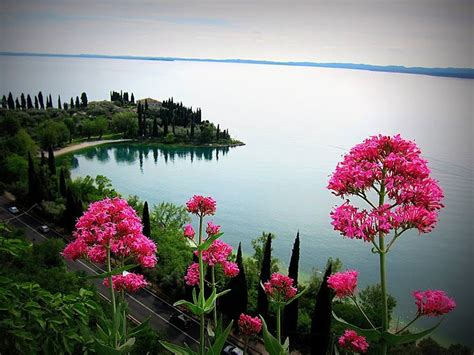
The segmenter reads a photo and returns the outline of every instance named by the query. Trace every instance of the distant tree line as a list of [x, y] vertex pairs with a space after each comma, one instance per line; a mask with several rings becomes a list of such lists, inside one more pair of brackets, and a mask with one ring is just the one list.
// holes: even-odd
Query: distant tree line
[[[45, 100], [41, 91], [36, 95], [34, 97], [34, 102], [29, 94], [25, 97], [24, 93], [21, 93], [19, 100], [17, 96], [14, 100], [12, 93], [9, 92], [8, 96], [2, 95], [1, 105], [3, 109], [16, 110], [30, 110], [34, 109], [38, 110], [42, 110], [50, 108], [54, 108], [51, 94], [47, 95]], [[69, 104], [67, 103], [62, 104], [61, 98], [58, 94], [57, 104], [56, 108], [60, 110], [64, 109], [65, 110], [73, 109], [86, 108], [88, 104], [87, 94], [83, 92], [80, 97], [76, 95], [75, 101], [72, 96]]]

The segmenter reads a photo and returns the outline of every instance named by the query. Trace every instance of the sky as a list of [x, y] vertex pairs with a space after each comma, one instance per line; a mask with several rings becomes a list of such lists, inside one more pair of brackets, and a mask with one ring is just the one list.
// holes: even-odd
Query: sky
[[100, 1], [84, 0], [79, 1], [61, 0], [0, 0], [0, 51], [56, 53], [186, 57], [227, 59], [231, 58], [285, 61], [340, 62], [373, 64], [436, 67], [463, 67], [474, 68], [474, 0], [422, 0], [390, 1], [386, 0], [278, 1], [194, 1], [104, 0]]

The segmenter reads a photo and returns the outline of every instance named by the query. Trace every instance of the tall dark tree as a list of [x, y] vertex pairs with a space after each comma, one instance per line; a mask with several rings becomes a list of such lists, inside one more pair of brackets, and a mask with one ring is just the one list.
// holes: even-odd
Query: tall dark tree
[[55, 161], [54, 152], [52, 147], [51, 144], [48, 148], [48, 166], [50, 175], [55, 175], [56, 173], [56, 165]]
[[239, 269], [239, 274], [235, 277], [231, 279], [228, 284], [229, 293], [223, 297], [222, 303], [223, 309], [227, 316], [231, 319], [237, 320], [241, 314], [247, 312], [248, 298], [248, 290], [244, 267], [242, 258], [242, 254], [241, 243], [239, 243], [236, 259], [237, 264]]
[[8, 107], [7, 100], [6, 96], [4, 94], [2, 97], [2, 108], [6, 109]]
[[143, 208], [142, 220], [143, 226], [143, 234], [148, 237], [151, 237], [151, 230], [150, 223], [149, 210], [147, 201], [145, 201]]
[[195, 126], [195, 122], [194, 115], [192, 115], [191, 118], [191, 125], [190, 134], [190, 138], [194, 138]]
[[[273, 234], [269, 233], [266, 240], [262, 262], [260, 274], [260, 281], [262, 284], [266, 282], [270, 279], [271, 273], [271, 262], [272, 242]], [[269, 305], [267, 297], [259, 283], [258, 288], [257, 309], [257, 313], [263, 317], [263, 318], [268, 319], [268, 313]]]
[[21, 97], [20, 98], [21, 102], [21, 106], [22, 110], [26, 110], [27, 106], [26, 98], [25, 97], [24, 93], [21, 93]]
[[219, 141], [220, 129], [220, 125], [218, 124], [216, 131], [216, 142]]
[[47, 107], [52, 108], [53, 108], [52, 97], [50, 93], [49, 96], [49, 106]]
[[39, 180], [37, 174], [35, 170], [35, 166], [30, 152], [28, 152], [28, 196], [30, 201], [33, 202], [40, 202], [42, 198], [42, 188], [40, 185]]
[[15, 109], [15, 105], [13, 97], [11, 92], [9, 92], [8, 99], [7, 98], [8, 109], [13, 110]]
[[143, 133], [143, 124], [142, 119], [143, 111], [143, 107], [141, 103], [142, 102], [138, 102], [137, 109], [138, 131], [139, 138], [140, 137], [142, 137]]
[[154, 117], [153, 122], [152, 132], [152, 136], [156, 138], [157, 136], [158, 138], [158, 128], [157, 119], [158, 118]]
[[18, 98], [16, 98], [15, 101], [15, 108], [16, 110], [20, 110], [21, 109], [21, 105]]
[[44, 109], [45, 108], [44, 105], [43, 96], [41, 90], [38, 94], [38, 98], [40, 109]]
[[85, 108], [88, 104], [88, 100], [87, 96], [85, 92], [84, 91], [81, 95], [81, 106]]
[[75, 106], [77, 109], [81, 107], [80, 103], [79, 98], [77, 95], [75, 101]]
[[42, 167], [47, 165], [47, 163], [45, 155], [43, 150], [41, 150], [41, 154], [40, 165]]
[[59, 184], [59, 190], [60, 194], [62, 197], [66, 197], [67, 191], [66, 182], [65, 173], [63, 168], [60, 169]]
[[33, 105], [32, 100], [30, 95], [28, 93], [27, 98], [27, 108], [29, 109], [33, 109]]
[[166, 114], [163, 115], [163, 120], [162, 118], [163, 124], [163, 136], [164, 134], [165, 138], [169, 131], [168, 126], [168, 119], [169, 111], [167, 111]]
[[131, 103], [134, 104], [135, 102], [134, 94], [132, 92], [131, 94]]
[[70, 108], [73, 109], [74, 109], [75, 105], [74, 107], [74, 101], [72, 97], [70, 99]]
[[147, 99], [145, 99], [144, 111], [148, 111], [149, 108]]
[[62, 105], [60, 95], [58, 95], [58, 109], [61, 110], [62, 109]]
[[317, 296], [314, 311], [312, 316], [311, 331], [311, 355], [326, 355], [330, 343], [331, 333], [330, 333], [332, 314], [332, 306], [333, 292], [328, 286], [327, 280], [332, 271], [332, 263], [329, 262], [321, 285]]
[[35, 98], [34, 105], [35, 109], [39, 109], [39, 105], [38, 98], [36, 95]]
[[[284, 338], [290, 337], [290, 344], [294, 345], [297, 339], [298, 306], [298, 299], [297, 299], [285, 307], [284, 311], [283, 322], [283, 333], [285, 334]], [[295, 239], [290, 260], [288, 271], [288, 276], [294, 280], [293, 287], [298, 287], [298, 274], [300, 251], [300, 244], [299, 231], [298, 231]]]

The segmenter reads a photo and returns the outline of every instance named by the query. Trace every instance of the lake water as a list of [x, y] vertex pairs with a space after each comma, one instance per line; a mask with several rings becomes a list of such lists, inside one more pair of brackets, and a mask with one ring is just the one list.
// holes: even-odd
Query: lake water
[[[134, 92], [135, 98], [151, 97], [162, 100], [171, 96], [189, 106], [202, 108], [203, 118], [217, 123], [248, 145], [217, 152], [211, 149], [179, 150], [157, 150], [124, 146], [95, 148], [77, 156], [74, 176], [103, 174], [110, 178], [117, 190], [125, 194], [135, 194], [153, 204], [164, 200], [183, 205], [193, 194], [211, 195], [218, 201], [218, 211], [212, 221], [222, 225], [225, 240], [236, 247], [241, 240], [245, 253], [252, 253], [250, 241], [264, 231], [275, 233], [274, 255], [287, 264], [297, 229], [301, 236], [301, 270], [306, 273], [323, 268], [329, 256], [341, 258], [345, 268], [358, 268], [361, 286], [378, 282], [378, 259], [363, 242], [343, 239], [330, 226], [329, 211], [341, 201], [325, 189], [329, 176], [348, 149], [372, 134], [398, 134], [416, 141], [445, 192], [445, 208], [441, 212], [438, 227], [429, 235], [406, 234], [397, 243], [388, 257], [389, 292], [397, 298], [396, 314], [404, 322], [417, 311], [410, 292], [419, 289], [443, 289], [456, 299], [458, 308], [447, 317], [436, 333], [440, 339], [474, 345], [471, 322], [474, 318], [472, 270], [473, 240], [473, 115], [474, 81], [458, 79], [345, 70], [213, 63], [149, 62], [119, 60], [0, 57], [0, 94], [35, 93], [40, 90], [55, 97], [60, 94], [64, 102], [86, 90], [89, 100], [108, 99], [110, 89]], [[423, 325], [434, 324], [432, 320], [416, 324]]]

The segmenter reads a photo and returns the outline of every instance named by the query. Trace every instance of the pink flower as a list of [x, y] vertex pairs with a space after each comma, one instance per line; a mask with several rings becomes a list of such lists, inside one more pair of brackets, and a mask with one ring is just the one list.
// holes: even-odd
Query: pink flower
[[185, 236], [190, 239], [193, 240], [195, 235], [195, 232], [193, 228], [190, 224], [189, 224], [184, 227], [184, 236]]
[[210, 197], [206, 197], [198, 195], [194, 195], [186, 204], [188, 212], [201, 216], [209, 215], [213, 215], [216, 210], [216, 201]]
[[207, 224], [206, 233], [209, 235], [207, 236], [212, 236], [218, 234], [220, 231], [220, 225], [214, 225], [210, 220]]
[[[112, 282], [114, 290], [119, 291], [135, 292], [142, 288], [147, 286], [148, 282], [145, 280], [143, 275], [127, 272], [125, 272], [121, 275], [112, 275]], [[109, 288], [109, 278], [105, 278], [103, 284]]]
[[87, 245], [83, 239], [77, 239], [67, 245], [63, 251], [62, 254], [66, 259], [72, 260], [76, 260], [83, 257], [87, 254], [88, 250]]
[[279, 273], [272, 273], [270, 280], [264, 283], [264, 288], [266, 293], [269, 297], [275, 301], [279, 302], [283, 301], [287, 301], [294, 297], [297, 293], [297, 288], [293, 287], [294, 280], [287, 276], [283, 275]]
[[402, 139], [399, 135], [393, 136], [387, 136], [377, 135], [369, 138], [354, 147], [350, 151], [337, 166], [329, 181], [328, 187], [335, 195], [343, 197], [351, 195], [370, 199], [366, 193], [369, 190], [379, 190], [383, 184], [386, 194], [385, 205], [381, 206], [372, 205], [370, 209], [358, 209], [347, 202], [331, 211], [332, 224], [335, 230], [339, 231], [343, 236], [371, 241], [374, 237], [380, 233], [386, 234], [395, 229], [405, 229], [416, 228], [421, 233], [431, 232], [437, 222], [439, 210], [444, 207], [442, 203], [443, 193], [437, 181], [430, 177], [430, 171], [425, 160], [420, 156], [421, 152], [414, 142]]
[[364, 336], [360, 336], [353, 330], [345, 330], [344, 334], [339, 338], [338, 342], [341, 347], [347, 350], [354, 352], [363, 353], [367, 352], [369, 345]]
[[250, 315], [242, 314], [241, 314], [238, 321], [239, 330], [243, 335], [248, 336], [256, 335], [261, 332], [262, 326], [262, 322], [259, 317], [251, 317]]
[[230, 278], [236, 277], [239, 273], [239, 269], [237, 264], [234, 262], [224, 261], [222, 265], [223, 265], [224, 275]]
[[440, 290], [428, 290], [423, 292], [421, 291], [416, 291], [412, 293], [415, 298], [417, 307], [418, 307], [418, 315], [435, 316], [439, 316], [448, 313], [453, 310], [456, 306], [454, 299], [448, 297], [444, 291]]
[[357, 280], [358, 272], [354, 270], [348, 270], [344, 272], [335, 273], [328, 277], [328, 286], [336, 292], [336, 297], [342, 298], [354, 295], [355, 290], [357, 286]]
[[217, 264], [222, 264], [227, 260], [230, 255], [232, 251], [232, 247], [228, 244], [218, 239], [213, 242], [207, 250], [202, 251], [202, 260], [206, 263], [211, 266], [215, 266]]
[[186, 282], [187, 285], [192, 286], [199, 285], [200, 279], [199, 264], [197, 263], [193, 263], [188, 267], [187, 272], [184, 278]]

